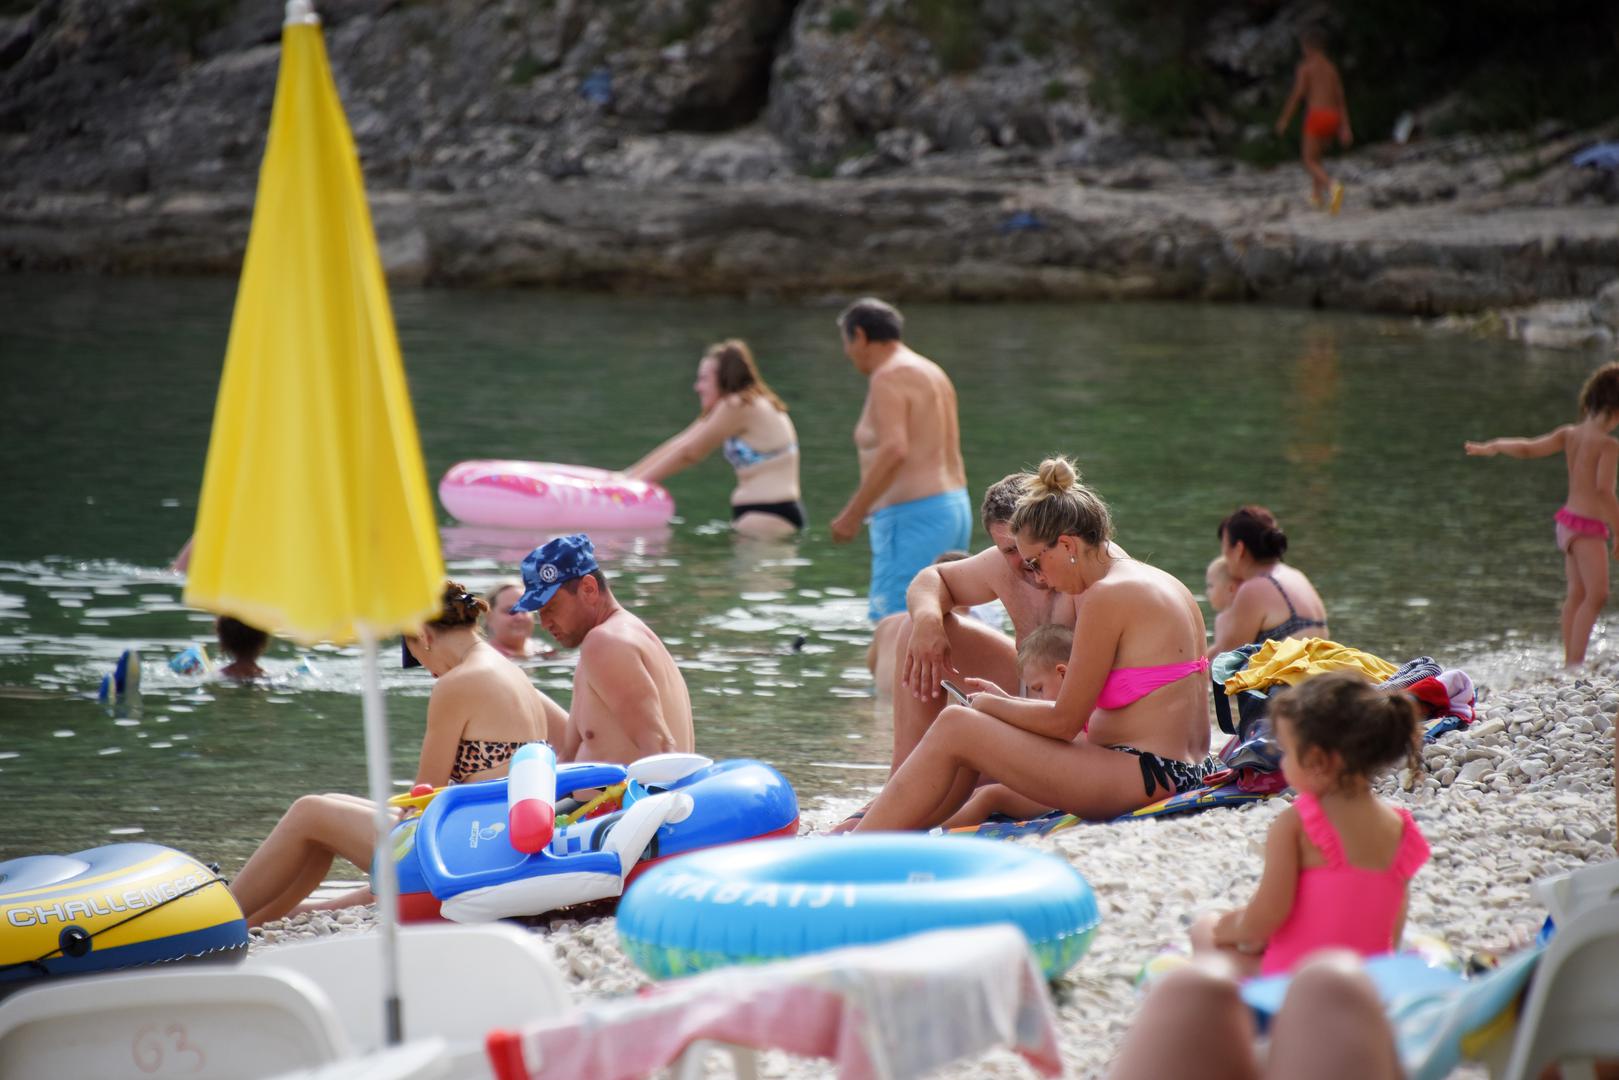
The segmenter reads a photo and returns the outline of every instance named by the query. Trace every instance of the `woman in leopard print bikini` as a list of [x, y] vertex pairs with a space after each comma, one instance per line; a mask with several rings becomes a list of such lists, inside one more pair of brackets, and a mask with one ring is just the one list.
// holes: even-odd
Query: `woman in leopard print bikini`
[[[501, 777], [515, 749], [528, 742], [561, 736], [567, 713], [535, 688], [520, 668], [489, 646], [476, 625], [489, 605], [454, 582], [446, 583], [440, 616], [424, 625], [420, 635], [405, 638], [406, 666], [422, 665], [438, 680], [428, 702], [427, 724], [414, 783], [434, 786]], [[335, 793], [303, 796], [292, 805], [233, 881], [230, 888], [252, 926], [299, 911], [347, 906], [370, 901], [370, 891], [362, 888], [330, 901], [308, 903], [307, 898], [330, 871], [334, 858], [341, 856], [362, 869], [370, 866], [374, 839], [374, 803], [356, 796]]]

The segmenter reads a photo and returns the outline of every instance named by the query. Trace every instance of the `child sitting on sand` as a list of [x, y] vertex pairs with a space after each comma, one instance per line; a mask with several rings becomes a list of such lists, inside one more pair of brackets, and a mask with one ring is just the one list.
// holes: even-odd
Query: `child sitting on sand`
[[267, 633], [229, 616], [220, 616], [216, 622], [216, 631], [222, 655], [231, 662], [218, 670], [221, 677], [242, 681], [247, 681], [269, 677], [268, 673], [258, 665], [257, 661], [267, 647], [269, 640]]
[[1562, 452], [1567, 460], [1568, 492], [1566, 502], [1554, 515], [1557, 545], [1563, 554], [1568, 587], [1562, 611], [1561, 628], [1566, 666], [1573, 668], [1583, 663], [1592, 628], [1609, 595], [1609, 553], [1619, 556], [1619, 500], [1615, 496], [1616, 465], [1619, 461], [1619, 442], [1609, 434], [1619, 423], [1619, 363], [1610, 363], [1597, 370], [1585, 383], [1578, 398], [1583, 419], [1535, 438], [1500, 438], [1463, 444], [1468, 456], [1504, 455], [1522, 459], [1546, 457]]
[[1352, 135], [1342, 82], [1338, 70], [1325, 54], [1325, 32], [1318, 27], [1308, 27], [1299, 34], [1302, 57], [1297, 69], [1293, 88], [1275, 128], [1277, 134], [1282, 136], [1301, 101], [1306, 107], [1302, 127], [1301, 160], [1312, 181], [1311, 203], [1319, 208], [1325, 205], [1334, 216], [1342, 209], [1343, 185], [1333, 181], [1320, 164], [1323, 147], [1335, 136], [1346, 149], [1351, 144]]
[[1419, 708], [1407, 694], [1383, 694], [1358, 673], [1343, 671], [1320, 674], [1272, 698], [1269, 713], [1283, 752], [1282, 771], [1298, 795], [1269, 828], [1262, 877], [1248, 907], [1201, 919], [1192, 928], [1193, 951], [1225, 950], [1246, 975], [1287, 973], [1308, 955], [1324, 948], [1344, 948], [1369, 956], [1394, 951], [1402, 937], [1410, 879], [1428, 857], [1429, 847], [1407, 810], [1386, 804], [1372, 792], [1372, 780], [1382, 769], [1414, 755], [1421, 733]]
[[[1067, 672], [1067, 662], [1072, 652], [1074, 635], [1071, 627], [1061, 624], [1052, 623], [1039, 626], [1026, 637], [1016, 650], [1019, 676], [1031, 699], [1055, 701]], [[1052, 807], [1042, 805], [1015, 792], [1003, 784], [991, 783], [978, 788], [957, 813], [942, 824], [945, 830], [983, 824], [992, 814], [1001, 814], [1019, 821], [1032, 819], [1052, 811]], [[969, 693], [977, 691], [1004, 692], [987, 680], [968, 678], [963, 688]]]
[[1206, 569], [1205, 582], [1205, 595], [1211, 608], [1216, 614], [1213, 624], [1213, 640], [1221, 641], [1221, 631], [1227, 612], [1235, 598], [1239, 583], [1234, 578], [1224, 557], [1216, 556]]

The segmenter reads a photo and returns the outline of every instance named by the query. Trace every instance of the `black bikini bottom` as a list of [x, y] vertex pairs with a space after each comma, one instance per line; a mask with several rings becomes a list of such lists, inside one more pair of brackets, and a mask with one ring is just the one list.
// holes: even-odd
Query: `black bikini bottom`
[[1138, 756], [1140, 764], [1145, 794], [1151, 798], [1159, 786], [1163, 786], [1166, 796], [1200, 786], [1207, 775], [1218, 768], [1219, 762], [1211, 756], [1194, 765], [1179, 760], [1162, 758], [1157, 755], [1126, 745], [1116, 745], [1107, 748]]
[[786, 521], [801, 530], [805, 527], [806, 519], [803, 504], [797, 500], [767, 504], [733, 504], [731, 508], [731, 520], [735, 521], [746, 513], [762, 513], [774, 515]]

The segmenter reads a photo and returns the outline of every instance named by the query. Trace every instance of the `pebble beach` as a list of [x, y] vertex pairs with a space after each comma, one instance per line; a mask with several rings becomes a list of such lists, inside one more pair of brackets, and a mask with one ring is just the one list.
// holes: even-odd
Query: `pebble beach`
[[[1477, 721], [1424, 748], [1421, 772], [1403, 770], [1380, 781], [1380, 794], [1411, 810], [1432, 847], [1432, 858], [1412, 882], [1407, 937], [1441, 941], [1458, 958], [1507, 953], [1533, 939], [1546, 914], [1528, 892], [1533, 880], [1615, 856], [1614, 717], [1619, 711], [1619, 660], [1603, 654], [1578, 673], [1545, 676], [1497, 691], [1481, 683]], [[1145, 962], [1167, 948], [1184, 950], [1188, 925], [1197, 913], [1245, 903], [1259, 879], [1266, 830], [1289, 796], [1192, 815], [1111, 825], [1084, 825], [1028, 842], [1069, 860], [1096, 890], [1103, 920], [1089, 953], [1053, 987], [1066, 1076], [1103, 1076], [1139, 1005], [1138, 977]], [[579, 1001], [631, 993], [650, 981], [620, 952], [611, 916], [558, 918], [534, 930], [547, 940]], [[371, 930], [375, 911], [363, 908], [298, 916], [253, 931], [251, 950], [271, 949], [287, 941]], [[941, 1072], [948, 1077], [1013, 1077], [1033, 1074], [1011, 1053], [997, 1052]], [[765, 1076], [830, 1076], [829, 1064], [767, 1053], [763, 1060]], [[806, 807], [805, 831], [822, 831], [842, 816], [843, 806]]]

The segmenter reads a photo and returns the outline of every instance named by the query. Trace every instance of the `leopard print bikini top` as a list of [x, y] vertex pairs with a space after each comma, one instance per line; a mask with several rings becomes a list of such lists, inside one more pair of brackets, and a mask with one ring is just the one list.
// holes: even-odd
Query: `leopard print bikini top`
[[521, 741], [510, 742], [502, 741], [470, 740], [463, 739], [459, 743], [457, 752], [450, 776], [450, 783], [460, 783], [473, 776], [506, 763], [525, 742]]

